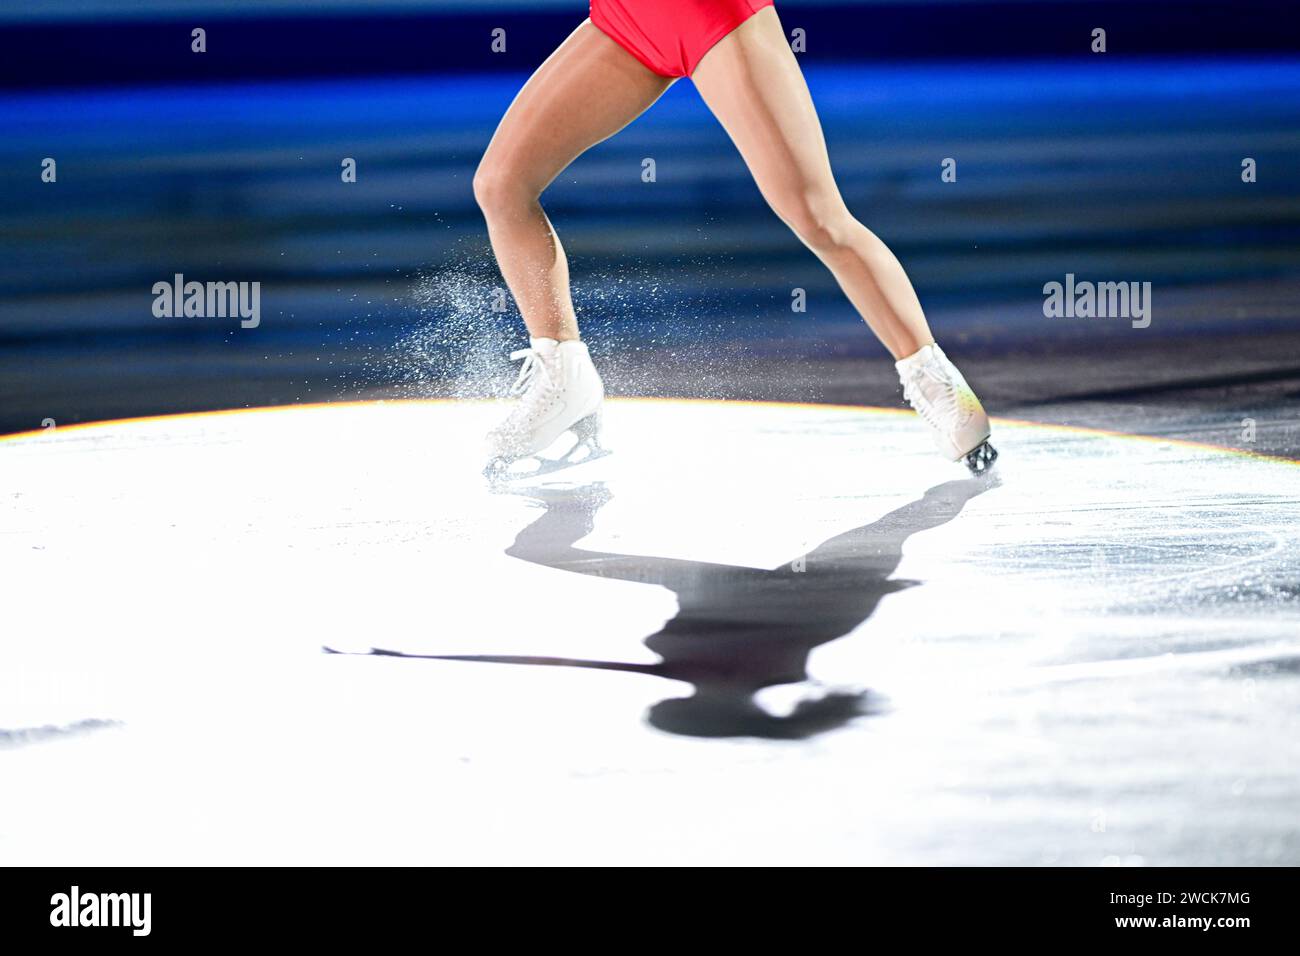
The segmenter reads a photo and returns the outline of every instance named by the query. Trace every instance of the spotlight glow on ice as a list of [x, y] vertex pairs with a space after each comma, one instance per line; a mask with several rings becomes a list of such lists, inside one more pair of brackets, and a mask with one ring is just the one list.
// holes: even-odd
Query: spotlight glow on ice
[[910, 415], [846, 407], [634, 400], [608, 406], [610, 457], [494, 494], [472, 452], [500, 410], [490, 402], [360, 403], [162, 418], [66, 428], [0, 440], [5, 516], [0, 545], [9, 597], [0, 643], [0, 760], [7, 781], [0, 858], [14, 864], [417, 863], [1300, 863], [1297, 692], [1300, 467], [1177, 442], [995, 421], [997, 480], [981, 481], [936, 457]]

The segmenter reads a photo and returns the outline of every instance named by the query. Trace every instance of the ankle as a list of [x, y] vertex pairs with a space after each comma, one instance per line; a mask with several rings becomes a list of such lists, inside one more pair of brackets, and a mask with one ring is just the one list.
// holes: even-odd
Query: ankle
[[909, 354], [901, 357], [896, 357], [895, 366], [901, 372], [914, 368], [928, 361], [937, 354], [941, 354], [936, 342], [931, 340]]

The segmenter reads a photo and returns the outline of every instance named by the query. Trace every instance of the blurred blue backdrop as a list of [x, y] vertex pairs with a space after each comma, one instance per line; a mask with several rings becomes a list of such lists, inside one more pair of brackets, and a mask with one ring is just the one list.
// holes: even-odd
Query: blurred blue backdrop
[[[587, 14], [581, 0], [365, 3], [277, 0], [48, 0], [0, 7], [0, 223], [0, 431], [131, 414], [381, 393], [397, 386], [439, 391], [467, 367], [447, 356], [509, 337], [517, 318], [486, 313], [496, 276], [469, 181], [496, 122], [528, 74]], [[1083, 278], [1152, 281], [1167, 307], [1146, 339], [1249, 335], [1294, 345], [1300, 254], [1300, 49], [1292, 3], [842, 2], [779, 0], [784, 27], [806, 30], [805, 68], [849, 206], [898, 252], [944, 337], [994, 349], [1004, 342], [1087, 340], [1094, 352], [1123, 326], [1051, 324], [1041, 313], [1041, 286], [1071, 271]], [[543, 199], [569, 250], [582, 317], [626, 344], [673, 334], [760, 343], [812, 328], [820, 346], [871, 351], [830, 277], [769, 213], [721, 129], [685, 80], [628, 130], [579, 159]], [[153, 317], [151, 286], [178, 273], [192, 279], [262, 282], [262, 326]], [[809, 314], [791, 316], [790, 289], [808, 290]], [[1093, 27], [1107, 29], [1108, 53], [1089, 51]], [[190, 52], [192, 28], [207, 30], [207, 53]], [[940, 182], [940, 162], [957, 159], [958, 182]], [[657, 183], [641, 183], [642, 158], [656, 159]], [[343, 158], [357, 160], [357, 182], [340, 181]], [[41, 181], [43, 159], [57, 160], [57, 183]], [[506, 29], [507, 51], [491, 52], [492, 29]], [[1245, 157], [1258, 163], [1258, 182], [1242, 183]], [[1216, 345], [1204, 371], [1219, 369]]]

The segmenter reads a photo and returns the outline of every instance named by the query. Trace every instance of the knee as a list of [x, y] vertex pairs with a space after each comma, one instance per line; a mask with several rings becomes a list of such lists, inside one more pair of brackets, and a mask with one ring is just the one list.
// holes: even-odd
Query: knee
[[475, 173], [472, 185], [475, 199], [486, 218], [490, 220], [503, 218], [515, 215], [538, 197], [537, 191], [529, 188], [521, 171], [508, 164], [485, 157]]
[[773, 204], [778, 216], [792, 229], [799, 239], [815, 253], [821, 256], [833, 256], [849, 247], [854, 229], [860, 226], [839, 199], [821, 199], [812, 195], [800, 194], [785, 197]]

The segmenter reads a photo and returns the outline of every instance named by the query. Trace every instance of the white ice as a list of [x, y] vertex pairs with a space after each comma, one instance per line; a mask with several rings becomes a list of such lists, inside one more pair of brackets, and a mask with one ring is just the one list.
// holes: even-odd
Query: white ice
[[[767, 688], [757, 698], [775, 716], [831, 687], [865, 691], [870, 713], [801, 740], [690, 737], [653, 728], [644, 716], [655, 703], [691, 693], [685, 682], [619, 669], [324, 655], [321, 645], [447, 655], [526, 656], [651, 665], [660, 658], [641, 642], [676, 614], [677, 600], [665, 587], [507, 556], [516, 535], [544, 513], [525, 491], [491, 493], [472, 451], [498, 409], [487, 403], [408, 402], [327, 406], [117, 423], [0, 440], [0, 583], [0, 864], [509, 863], [1300, 864], [1300, 730], [1296, 694], [1300, 669], [1300, 466], [1200, 447], [1046, 427], [995, 423], [999, 478], [950, 520], [909, 536], [889, 579], [897, 585], [852, 632], [812, 651], [808, 682]], [[554, 490], [601, 482], [609, 495], [578, 549], [758, 569], [781, 569], [834, 536], [872, 523], [965, 473], [935, 456], [910, 416], [868, 410], [736, 403], [620, 401], [608, 409], [613, 456], [547, 479]], [[817, 600], [800, 609], [798, 578], [787, 589], [796, 612], [820, 620]]]

